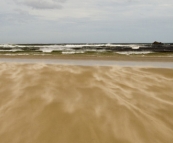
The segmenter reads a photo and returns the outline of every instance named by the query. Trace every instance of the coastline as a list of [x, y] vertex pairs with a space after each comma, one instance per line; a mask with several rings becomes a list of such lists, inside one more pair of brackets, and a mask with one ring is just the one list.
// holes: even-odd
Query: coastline
[[38, 64], [49, 64], [64, 65], [83, 66], [111, 66], [130, 67], [139, 67], [158, 68], [169, 68], [173, 69], [173, 57], [152, 57], [144, 56], [146, 57], [138, 56], [102, 56], [92, 55], [94, 56], [88, 55], [90, 56], [86, 55], [16, 55], [12, 56], [6, 55], [4, 56], [0, 55], [0, 63], [19, 63]]
[[130, 61], [151, 62], [173, 62], [173, 57], [171, 56], [157, 56], [139, 55], [117, 55], [119, 56], [111, 55], [94, 55], [78, 54], [74, 55], [76, 54], [61, 55], [63, 54], [53, 55], [43, 54], [45, 55], [0, 55], [0, 59], [33, 59], [57, 59], [74, 60], [99, 60], [120, 61]]

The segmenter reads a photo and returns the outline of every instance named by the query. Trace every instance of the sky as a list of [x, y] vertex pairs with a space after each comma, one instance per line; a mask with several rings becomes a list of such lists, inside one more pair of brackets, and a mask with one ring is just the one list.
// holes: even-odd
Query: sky
[[15, 0], [0, 0], [0, 44], [32, 43], [150, 43], [156, 41], [165, 42], [173, 42], [173, 0], [84, 0]]

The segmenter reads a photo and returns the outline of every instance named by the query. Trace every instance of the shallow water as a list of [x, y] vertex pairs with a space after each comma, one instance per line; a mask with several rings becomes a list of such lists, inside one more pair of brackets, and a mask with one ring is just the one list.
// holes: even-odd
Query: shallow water
[[76, 60], [72, 59], [46, 59], [42, 58], [40, 59], [26, 58], [20, 59], [22, 58], [0, 58], [0, 63], [27, 63], [32, 64], [36, 63], [47, 64], [69, 65], [82, 66], [113, 66], [130, 67], [146, 67], [163, 68], [173, 68], [173, 62], [164, 62], [158, 61], [160, 62], [148, 61], [129, 61], [109, 60], [88, 60], [90, 59], [84, 60], [80, 59]]
[[0, 63], [0, 142], [5, 143], [173, 143], [173, 95], [173, 69], [146, 68], [132, 67], [116, 67], [112, 66], [106, 67], [95, 66], [91, 67], [87, 66], [62, 65], [30, 64]]

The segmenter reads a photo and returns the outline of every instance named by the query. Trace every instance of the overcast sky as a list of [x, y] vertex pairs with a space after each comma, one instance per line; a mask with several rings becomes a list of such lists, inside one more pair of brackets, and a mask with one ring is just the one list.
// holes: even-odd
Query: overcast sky
[[115, 43], [152, 42], [156, 40], [163, 42], [173, 42], [173, 0], [84, 0], [15, 0], [0, 0], [0, 44], [11, 43], [101, 43]]

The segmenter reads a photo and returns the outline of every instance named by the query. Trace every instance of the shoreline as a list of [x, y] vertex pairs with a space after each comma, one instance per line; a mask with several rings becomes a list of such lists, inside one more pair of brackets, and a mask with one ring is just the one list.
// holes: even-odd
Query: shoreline
[[89, 58], [83, 57], [66, 56], [62, 57], [55, 57], [51, 56], [47, 57], [43, 56], [15, 56], [13, 57], [10, 56], [6, 57], [0, 57], [0, 63], [7, 63], [34, 64], [52, 64], [56, 65], [75, 66], [106, 66], [106, 67], [110, 66], [129, 67], [136, 67], [143, 68], [141, 67], [152, 68], [168, 68], [173, 69], [173, 63], [172, 58], [170, 59], [154, 58], [154, 60], [148, 59], [142, 60], [140, 57], [139, 59], [135, 57], [129, 58], [121, 58], [123, 59], [118, 58], [114, 59], [115, 58], [99, 57], [94, 57]]
[[151, 56], [143, 55], [145, 56], [133, 55], [122, 55], [118, 56], [108, 55], [72, 55], [68, 54], [70, 55], [0, 55], [0, 59], [37, 59], [50, 60], [48, 59], [55, 60], [88, 60], [97, 60], [114, 61], [127, 61], [144, 62], [173, 62], [173, 57], [159, 56]]

